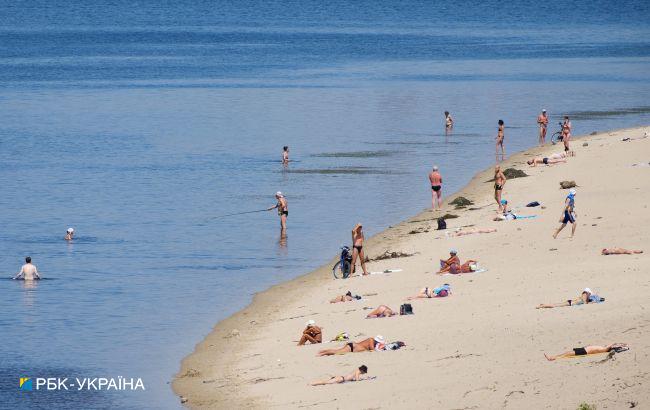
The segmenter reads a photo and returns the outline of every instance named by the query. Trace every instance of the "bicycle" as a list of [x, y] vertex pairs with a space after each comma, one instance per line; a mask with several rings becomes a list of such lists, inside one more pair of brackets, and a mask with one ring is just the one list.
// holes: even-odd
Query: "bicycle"
[[555, 132], [551, 137], [551, 143], [554, 145], [560, 142], [563, 142], [563, 136], [564, 138], [563, 129], [563, 123], [559, 121], [560, 130]]
[[340, 259], [335, 264], [332, 269], [333, 276], [337, 279], [341, 278], [346, 279], [350, 276], [351, 268], [352, 255], [350, 251], [350, 248], [346, 246], [342, 246], [341, 249]]

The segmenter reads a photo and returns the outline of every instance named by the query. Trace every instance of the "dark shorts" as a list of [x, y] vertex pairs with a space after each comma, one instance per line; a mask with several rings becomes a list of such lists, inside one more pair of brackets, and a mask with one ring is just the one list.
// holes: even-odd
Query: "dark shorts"
[[582, 347], [580, 348], [574, 348], [573, 350], [576, 356], [585, 355], [587, 355], [586, 349]]
[[436, 192], [440, 191], [441, 187], [441, 185], [433, 185], [432, 184], [431, 189]]
[[573, 215], [567, 211], [565, 211], [564, 215], [563, 224], [567, 224], [569, 222], [573, 224], [574, 222], [575, 224], [575, 219]]
[[495, 184], [495, 190], [502, 190], [503, 188], [501, 185]]
[[543, 157], [543, 162], [544, 164], [548, 164], [548, 159], [546, 156], [544, 159]]
[[283, 215], [288, 216], [289, 212], [288, 214], [288, 211], [282, 211], [280, 214], [281, 217]]

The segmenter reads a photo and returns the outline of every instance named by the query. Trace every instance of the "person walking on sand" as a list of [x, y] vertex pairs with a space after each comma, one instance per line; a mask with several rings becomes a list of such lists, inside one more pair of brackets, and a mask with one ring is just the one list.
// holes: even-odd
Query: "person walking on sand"
[[546, 133], [547, 133], [548, 118], [547, 114], [546, 109], [543, 109], [541, 114], [537, 117], [537, 122], [539, 126], [539, 146], [543, 146], [545, 142]]
[[442, 203], [441, 198], [442, 194], [441, 190], [442, 186], [442, 178], [439, 172], [438, 166], [434, 165], [431, 172], [429, 173], [429, 177], [432, 193], [432, 209], [435, 209], [436, 201], [439, 209], [442, 207]]
[[285, 166], [287, 166], [289, 162], [289, 148], [288, 146], [284, 146], [283, 148], [282, 159], [282, 164]]
[[575, 201], [576, 189], [570, 189], [569, 194], [566, 199], [563, 214], [559, 221], [561, 224], [560, 226], [554, 234], [552, 238], [556, 239], [561, 230], [570, 222], [572, 225], [571, 238], [573, 238], [576, 228], [576, 220], [577, 216], [575, 212]]
[[449, 112], [450, 111], [446, 111], [444, 112], [445, 118], [445, 124], [446, 130], [449, 130], [453, 128], [454, 122], [454, 121], [452, 117]]
[[35, 265], [33, 265], [31, 257], [27, 256], [25, 259], [25, 264], [21, 268], [20, 272], [13, 277], [14, 280], [21, 279], [28, 281], [39, 280], [41, 278]]
[[498, 205], [498, 212], [501, 213], [503, 212], [503, 207], [501, 197], [504, 186], [506, 182], [506, 178], [499, 165], [495, 166], [494, 177], [495, 184], [494, 185], [494, 197]]
[[570, 151], [569, 145], [570, 137], [571, 137], [572, 125], [570, 121], [569, 116], [564, 116], [564, 120], [562, 124], [562, 132], [564, 148], [565, 151], [568, 152]]
[[310, 320], [306, 323], [306, 327], [303, 331], [300, 341], [298, 342], [298, 346], [304, 345], [308, 342], [312, 344], [318, 344], [322, 343], [322, 329], [316, 325], [314, 320]]
[[559, 358], [566, 358], [570, 357], [594, 354], [608, 353], [612, 351], [619, 353], [630, 349], [626, 343], [615, 343], [607, 346], [587, 346], [573, 349], [569, 351], [553, 356], [548, 355], [545, 353], [544, 355], [548, 361], [553, 361]]
[[287, 201], [282, 192], [278, 191], [275, 195], [277, 201], [276, 205], [268, 208], [267, 211], [274, 210], [272, 209], [277, 209], [280, 217], [281, 227], [281, 231], [284, 232], [286, 231], [286, 223], [288, 215], [288, 206]]
[[365, 263], [365, 254], [363, 250], [363, 246], [365, 238], [362, 229], [361, 223], [357, 223], [352, 230], [352, 242], [353, 246], [351, 266], [351, 274], [355, 273], [356, 267], [356, 263], [357, 259], [359, 257], [364, 276], [368, 274]]
[[67, 241], [71, 241], [73, 240], [75, 231], [73, 231], [75, 230], [71, 227], [67, 229], [66, 234], [64, 238]]
[[505, 152], [503, 143], [504, 141], [504, 121], [499, 119], [498, 124], [498, 131], [496, 139], [496, 151], [495, 149], [496, 155], [496, 160], [498, 163], [499, 159], [499, 148], [501, 148], [501, 160], [504, 160], [505, 156]]
[[362, 375], [367, 374], [368, 368], [364, 364], [354, 371], [349, 375], [345, 376], [333, 376], [328, 379], [319, 381], [312, 382], [310, 385], [313, 386], [317, 386], [333, 384], [339, 384], [341, 383], [358, 381], [362, 380]]

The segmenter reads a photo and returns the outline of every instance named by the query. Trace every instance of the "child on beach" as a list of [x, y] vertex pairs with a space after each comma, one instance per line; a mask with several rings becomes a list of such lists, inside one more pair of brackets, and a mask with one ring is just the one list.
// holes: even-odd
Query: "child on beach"
[[368, 368], [364, 364], [350, 374], [346, 376], [333, 376], [328, 379], [317, 381], [311, 383], [312, 386], [318, 386], [332, 384], [338, 384], [348, 382], [358, 381], [362, 380], [362, 375], [367, 374]]

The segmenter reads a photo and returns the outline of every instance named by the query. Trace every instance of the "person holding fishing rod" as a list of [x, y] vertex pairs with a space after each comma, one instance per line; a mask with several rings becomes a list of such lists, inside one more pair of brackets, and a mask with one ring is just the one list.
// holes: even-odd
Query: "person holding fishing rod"
[[281, 226], [281, 231], [284, 233], [286, 230], [286, 223], [288, 215], [288, 206], [287, 201], [282, 192], [279, 191], [274, 195], [277, 200], [277, 204], [267, 209], [269, 211], [274, 209], [278, 209], [278, 215], [280, 216]]

